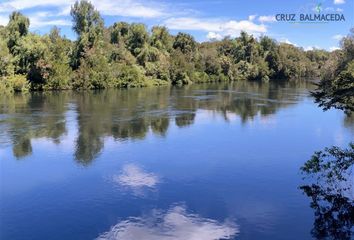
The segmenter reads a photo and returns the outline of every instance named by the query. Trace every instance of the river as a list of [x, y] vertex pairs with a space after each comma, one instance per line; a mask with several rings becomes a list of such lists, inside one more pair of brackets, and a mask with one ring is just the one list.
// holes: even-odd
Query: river
[[333, 145], [345, 147], [354, 139], [354, 118], [347, 117], [339, 110], [322, 111], [308, 94], [314, 87], [311, 82], [296, 81], [275, 83], [242, 82], [193, 85], [182, 87], [162, 87], [138, 89], [77, 92], [68, 91], [1, 96], [0, 111], [0, 238], [13, 240], [44, 239], [52, 240], [89, 239], [195, 240], [230, 239], [312, 239], [316, 224], [314, 212], [310, 205], [310, 199], [298, 188], [304, 182], [299, 169], [311, 156], [314, 152]]

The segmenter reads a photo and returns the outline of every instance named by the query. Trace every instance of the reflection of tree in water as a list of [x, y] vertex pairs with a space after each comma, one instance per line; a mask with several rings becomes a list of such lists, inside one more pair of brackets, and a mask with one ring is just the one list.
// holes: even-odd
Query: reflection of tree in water
[[302, 92], [309, 88], [309, 83], [303, 82], [268, 83], [248, 82], [238, 82], [188, 86], [181, 88], [171, 88], [167, 87], [121, 90], [90, 91], [77, 93], [72, 92], [48, 93], [37, 93], [25, 95], [16, 95], [8, 98], [0, 110], [11, 117], [2, 122], [7, 126], [5, 131], [11, 136], [15, 157], [28, 156], [32, 151], [31, 138], [47, 137], [58, 143], [61, 137], [66, 131], [65, 114], [69, 103], [76, 107], [78, 131], [75, 146], [75, 158], [80, 164], [87, 165], [100, 153], [104, 146], [105, 137], [111, 137], [116, 140], [143, 139], [149, 131], [160, 136], [165, 136], [170, 125], [170, 120], [174, 119], [176, 126], [183, 127], [193, 124], [198, 110], [201, 109], [215, 112], [224, 116], [225, 120], [228, 120], [228, 113], [239, 115], [243, 122], [249, 121], [258, 115], [263, 116], [274, 114], [277, 110], [290, 104], [296, 103]]
[[169, 126], [169, 118], [167, 117], [163, 117], [161, 118], [156, 118], [151, 120], [151, 128], [154, 133], [162, 136], [166, 136], [165, 135]]
[[164, 136], [169, 125], [169, 117], [167, 112], [168, 104], [169, 91], [163, 88], [154, 88], [152, 89], [108, 90], [110, 91], [89, 92], [81, 93], [76, 96], [77, 102], [77, 106], [79, 133], [76, 144], [75, 158], [82, 164], [87, 165], [97, 156], [104, 146], [104, 137], [112, 136], [116, 140], [139, 139], [143, 139], [150, 129], [155, 133]]
[[195, 116], [195, 113], [182, 113], [184, 114], [180, 114], [175, 117], [175, 122], [178, 127], [183, 127], [193, 124]]
[[354, 114], [350, 114], [352, 115], [347, 115], [344, 117], [344, 121], [343, 123], [344, 127], [345, 127], [350, 130], [350, 131], [354, 133]]
[[16, 158], [19, 158], [24, 157], [32, 153], [32, 148], [31, 139], [25, 136], [15, 140], [14, 143], [13, 149], [13, 153]]
[[29, 94], [6, 96], [2, 96], [3, 107], [1, 109], [1, 114], [9, 114], [11, 117], [4, 120], [2, 122], [13, 145], [13, 153], [16, 158], [24, 157], [32, 153], [32, 148], [31, 139], [40, 138], [44, 137], [52, 139], [56, 144], [60, 143], [60, 137], [66, 133], [65, 118], [65, 114], [66, 108], [64, 103], [66, 102], [68, 97], [66, 93], [54, 94], [34, 93], [36, 94]]
[[201, 101], [199, 107], [209, 110], [213, 110], [221, 113], [227, 121], [228, 117], [228, 113], [234, 113], [240, 117], [243, 123], [253, 119], [257, 115], [265, 116], [275, 114], [278, 109], [294, 104], [298, 101], [301, 94], [311, 87], [311, 83], [304, 81], [287, 81], [289, 82], [272, 83], [250, 82], [234, 82], [229, 85], [224, 84], [210, 85], [212, 88], [207, 88], [206, 93], [216, 95], [213, 100]]
[[314, 226], [311, 232], [313, 236], [318, 239], [352, 239], [354, 223], [354, 211], [353, 174], [352, 170], [354, 163], [354, 143], [351, 143], [348, 149], [343, 150], [337, 147], [327, 148], [324, 151], [316, 152], [312, 157], [301, 169], [303, 174], [310, 178], [313, 182], [307, 185], [300, 186], [300, 188], [311, 200], [311, 208], [314, 210], [315, 216]]

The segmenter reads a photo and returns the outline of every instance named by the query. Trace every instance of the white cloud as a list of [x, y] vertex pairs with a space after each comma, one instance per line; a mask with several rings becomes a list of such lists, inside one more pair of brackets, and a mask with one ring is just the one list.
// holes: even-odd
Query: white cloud
[[250, 15], [248, 18], [249, 21], [253, 21], [256, 17], [258, 15]]
[[281, 43], [284, 43], [293, 45], [297, 47], [298, 45], [292, 42], [288, 39], [287, 38], [283, 38], [279, 40]]
[[123, 170], [121, 174], [113, 177], [113, 180], [123, 186], [127, 186], [132, 188], [136, 188], [149, 187], [151, 188], [155, 186], [159, 181], [158, 177], [154, 174], [145, 172], [144, 170], [137, 166], [133, 164], [128, 164], [123, 167]]
[[[0, 12], [9, 15], [12, 11], [17, 10], [23, 10], [30, 9], [38, 7], [60, 7], [69, 6], [75, 1], [71, 0], [66, 1], [62, 0], [11, 0], [0, 3]], [[28, 15], [30, 22], [30, 29], [38, 29], [45, 26], [72, 26], [71, 20], [58, 18], [58, 13], [51, 11], [34, 11]], [[5, 22], [4, 21], [0, 19], [1, 22]]]
[[320, 47], [318, 46], [308, 46], [303, 48], [305, 49], [303, 50], [308, 51], [318, 49], [320, 49]]
[[[329, 12], [334, 11], [334, 8], [332, 7], [327, 7], [323, 10], [326, 12]], [[317, 12], [317, 10], [314, 6], [313, 11]]]
[[328, 49], [331, 51], [331, 52], [337, 50], [341, 49], [340, 48], [336, 46], [333, 46]]
[[61, 19], [45, 21], [42, 20], [37, 18], [30, 17], [30, 24], [31, 22], [30, 28], [34, 28], [35, 29], [45, 26], [70, 26], [73, 24], [69, 21]]
[[[332, 7], [327, 7], [323, 10], [326, 12], [343, 12], [343, 9], [341, 8], [336, 8], [336, 9]], [[316, 8], [312, 9], [316, 12], [317, 12], [317, 9]]]
[[184, 18], [180, 17], [182, 18], [171, 18], [167, 19], [164, 23], [171, 29], [178, 30], [197, 30], [210, 31], [219, 32], [222, 30], [221, 27], [222, 24], [218, 21], [214, 20], [208, 20], [206, 19], [204, 20], [196, 18]]
[[[44, 26], [55, 26], [53, 25], [60, 26], [71, 26], [72, 24], [71, 20], [58, 18], [54, 15], [56, 14], [52, 12], [40, 11], [42, 12], [36, 12], [29, 15], [27, 16], [30, 20], [30, 28], [33, 29], [37, 29]], [[0, 14], [0, 25], [7, 25], [9, 18], [10, 17], [6, 14], [2, 14], [1, 16]]]
[[[119, 0], [115, 1], [105, 0], [91, 0], [92, 4], [104, 15], [116, 16], [137, 17], [142, 17], [151, 18], [156, 17], [165, 16], [166, 14], [161, 5], [157, 5], [150, 2], [145, 2], [145, 3], [135, 0]], [[9, 0], [0, 4], [0, 12], [10, 12], [14, 10], [19, 10], [30, 9], [36, 7], [57, 7], [62, 10], [60, 12], [68, 15], [70, 11], [70, 7], [76, 0]]]
[[214, 32], [208, 32], [207, 37], [206, 35], [207, 39], [212, 40], [221, 40], [223, 38], [222, 35]]
[[312, 46], [308, 46], [304, 48], [305, 51], [309, 51], [314, 49], [313, 48]]
[[345, 0], [334, 0], [334, 4], [344, 4], [345, 2]]
[[230, 239], [240, 232], [238, 228], [235, 224], [230, 222], [220, 223], [214, 220], [200, 217], [199, 215], [187, 213], [185, 207], [181, 206], [175, 206], [165, 213], [155, 209], [149, 216], [131, 218], [120, 222], [111, 228], [111, 230], [100, 235], [96, 240], [127, 240], [133, 239], [156, 240], [178, 240], [182, 239], [187, 240], [198, 240], [200, 239], [207, 240]]
[[[90, 0], [95, 7], [102, 15], [111, 16], [137, 17], [146, 18], [157, 18], [171, 29], [180, 30], [196, 30], [205, 31], [210, 39], [214, 38], [219, 39], [225, 36], [238, 36], [241, 30], [255, 35], [265, 33], [267, 29], [263, 22], [257, 24], [253, 22], [257, 15], [250, 15], [247, 20], [236, 21], [234, 20], [212, 19], [205, 19], [189, 17], [184, 17], [187, 10], [180, 11], [176, 9], [172, 11], [166, 11], [174, 7], [155, 2], [155, 0], [149, 0], [145, 1], [141, 0]], [[30, 16], [31, 24], [31, 28], [34, 29], [44, 26], [53, 25], [68, 26], [70, 20], [61, 18], [69, 16], [71, 7], [76, 0], [5, 0], [0, 3], [0, 12], [9, 14], [12, 10], [27, 10], [31, 9], [32, 12]], [[50, 7], [51, 11], [46, 13], [46, 15], [40, 15], [44, 13], [35, 10]], [[266, 22], [271, 21], [271, 18], [261, 18]], [[5, 24], [7, 21], [1, 18], [0, 21]]]
[[332, 38], [336, 40], [340, 40], [345, 36], [338, 34], [336, 36], [335, 34]]
[[162, 5], [152, 7], [153, 3], [147, 3], [145, 6], [143, 3], [133, 0], [122, 0], [118, 1], [104, 0], [95, 0], [91, 2], [95, 5], [95, 6], [103, 15], [116, 16], [136, 17], [153, 18], [159, 17], [167, 15], [165, 11], [160, 6]]
[[[75, 0], [6, 0], [0, 2], [0, 20], [0, 24], [5, 25], [8, 21], [8, 17], [4, 17], [9, 15], [12, 11], [17, 10], [19, 11], [32, 9], [28, 17], [30, 18], [30, 29], [39, 29], [45, 26], [72, 26], [71, 19], [68, 18], [71, 7], [75, 2]], [[138, 0], [118, 0], [114, 1], [108, 0], [91, 0], [92, 4], [99, 10], [102, 15], [132, 17], [153, 18], [157, 17], [168, 16], [163, 9], [163, 4], [156, 5], [151, 2], [145, 2]], [[37, 9], [41, 9], [51, 7], [51, 12], [38, 11]]]
[[44, 11], [42, 12], [35, 12], [35, 13], [28, 16], [30, 20], [30, 28], [33, 29], [37, 29], [41, 27], [48, 26], [71, 26], [72, 24], [71, 20], [66, 19], [55, 18], [51, 17], [56, 15], [55, 14], [51, 12]]
[[5, 12], [10, 12], [16, 10], [21, 10], [28, 9], [36, 7], [56, 7], [65, 6], [69, 5], [69, 6], [75, 2], [74, 0], [9, 0], [1, 3], [0, 4], [0, 11]]
[[272, 15], [268, 16], [261, 16], [257, 19], [261, 22], [275, 22], [276, 21], [275, 16], [270, 16]]
[[212, 32], [221, 36], [229, 36], [233, 37], [238, 36], [241, 31], [245, 31], [252, 34], [257, 34], [264, 33], [268, 30], [264, 24], [256, 24], [250, 21], [246, 20], [237, 21], [231, 20], [228, 21], [216, 19], [210, 19], [188, 18], [181, 17], [179, 18], [171, 18], [167, 19], [164, 23], [169, 29], [180, 30], [197, 30], [201, 31]]

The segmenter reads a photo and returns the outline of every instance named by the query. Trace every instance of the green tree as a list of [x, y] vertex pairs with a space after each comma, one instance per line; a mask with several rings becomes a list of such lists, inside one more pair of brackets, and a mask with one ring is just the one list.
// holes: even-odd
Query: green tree
[[194, 39], [194, 37], [189, 34], [179, 32], [175, 38], [173, 45], [174, 50], [175, 49], [179, 49], [183, 54], [194, 52], [196, 49], [197, 45]]
[[10, 50], [11, 53], [14, 53], [14, 48], [18, 43], [21, 37], [25, 36], [28, 34], [28, 30], [30, 23], [29, 19], [19, 12], [13, 12], [9, 17], [9, 21], [7, 27], [8, 36], [8, 40], [7, 45]]
[[0, 35], [0, 77], [2, 76], [6, 76], [10, 75], [14, 73], [13, 58], [13, 57], [9, 51], [9, 50], [6, 43], [5, 38], [6, 37], [1, 34]]
[[269, 77], [272, 78], [278, 78], [279, 72], [281, 67], [280, 62], [278, 50], [278, 46], [275, 40], [272, 39], [266, 36], [262, 36], [260, 40], [261, 50], [262, 48], [262, 54], [264, 58], [264, 60], [268, 63], [269, 71]]
[[73, 81], [73, 87], [77, 89], [96, 89], [109, 88], [113, 83], [111, 66], [110, 65], [107, 58], [104, 53], [102, 48], [93, 48], [86, 50], [84, 56], [80, 60], [80, 64], [79, 68], [75, 71]]
[[70, 83], [72, 76], [72, 71], [70, 67], [70, 60], [69, 55], [71, 48], [71, 43], [67, 39], [60, 37], [60, 31], [58, 28], [54, 27], [48, 36], [49, 40], [49, 44], [50, 58], [49, 56], [50, 67], [48, 77], [45, 84], [45, 89], [53, 89], [51, 90], [65, 89], [69, 88], [71, 83]]
[[32, 87], [36, 89], [41, 87], [46, 81], [48, 75], [49, 63], [48, 58], [49, 54], [48, 45], [45, 39], [37, 35], [33, 34], [29, 34], [20, 39], [16, 47], [15, 46], [16, 55], [14, 56], [15, 68], [15, 72], [18, 74], [25, 74], [32, 85]]
[[192, 75], [194, 68], [193, 63], [192, 63], [186, 59], [188, 59], [180, 50], [176, 50], [170, 55], [174, 56], [171, 58], [170, 75], [172, 84], [182, 85], [191, 83], [190, 75], [191, 76]]
[[90, 2], [85, 0], [76, 1], [74, 5], [71, 9], [71, 15], [73, 19], [73, 30], [79, 35], [85, 34], [89, 34], [90, 43], [94, 43], [98, 36], [102, 34], [103, 30], [103, 21], [99, 13]]
[[75, 70], [80, 64], [80, 58], [86, 54], [85, 52], [101, 43], [103, 39], [103, 35], [104, 23], [98, 11], [94, 7], [91, 3], [85, 0], [76, 1], [74, 5], [71, 9], [71, 15], [73, 19], [73, 30], [78, 34], [79, 38], [76, 43], [72, 63]]
[[112, 76], [107, 54], [104, 47], [104, 39], [103, 35], [104, 29], [104, 23], [99, 13], [90, 2], [83, 0], [75, 3], [71, 10], [71, 15], [73, 18], [73, 29], [79, 36], [75, 46], [72, 64], [73, 68], [76, 69], [75, 76], [73, 82], [74, 88], [88, 89], [105, 88], [110, 86], [112, 80], [111, 77]]
[[129, 35], [130, 27], [130, 26], [128, 23], [124, 22], [117, 22], [116, 24], [115, 22], [111, 28], [111, 43], [116, 44], [124, 44], [128, 35]]
[[158, 49], [154, 47], [152, 47], [146, 44], [140, 51], [139, 55], [137, 56], [137, 60], [139, 64], [145, 66], [146, 63], [149, 62], [156, 62], [160, 59], [159, 58], [160, 53]]
[[134, 56], [136, 56], [140, 54], [143, 48], [147, 42], [149, 37], [147, 32], [146, 27], [144, 24], [133, 24], [135, 23], [131, 24], [129, 30], [129, 34], [127, 38], [127, 46], [128, 48]]
[[242, 31], [240, 34], [240, 37], [236, 38], [236, 44], [233, 50], [232, 49], [232, 53], [236, 62], [240, 61], [241, 60], [245, 61], [249, 63], [254, 63], [255, 59], [255, 58], [259, 56], [259, 49], [260, 51], [259, 45], [257, 41], [252, 35], [248, 35], [247, 33]]
[[354, 111], [354, 60], [347, 65], [345, 69], [341, 71], [335, 79], [322, 80], [318, 85], [317, 91], [312, 92], [312, 94], [315, 98], [315, 100], [321, 108], [322, 106], [325, 111], [331, 108], [335, 108], [343, 110], [349, 115]]
[[155, 47], [160, 50], [170, 51], [172, 48], [172, 38], [170, 34], [169, 33], [167, 28], [163, 26], [154, 26], [151, 31], [152, 33], [150, 40], [153, 47]]
[[341, 44], [341, 50], [332, 53], [326, 64], [324, 73], [321, 80], [317, 86], [316, 91], [312, 92], [316, 102], [325, 110], [332, 108], [344, 110], [346, 114], [350, 115], [354, 110], [354, 27], [348, 36], [342, 39]]

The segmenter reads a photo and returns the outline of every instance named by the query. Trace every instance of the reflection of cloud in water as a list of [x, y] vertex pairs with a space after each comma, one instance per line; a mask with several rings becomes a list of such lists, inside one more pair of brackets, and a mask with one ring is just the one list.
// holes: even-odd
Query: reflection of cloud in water
[[334, 134], [334, 139], [335, 145], [339, 146], [343, 146], [344, 144], [343, 145], [344, 140], [344, 136], [342, 132], [343, 131], [336, 131]]
[[148, 173], [139, 167], [133, 164], [128, 164], [123, 167], [123, 170], [121, 174], [113, 177], [114, 181], [118, 183], [123, 186], [127, 186], [136, 189], [144, 187], [148, 187], [152, 188], [153, 187], [157, 184], [159, 179], [156, 175], [152, 173]]
[[260, 116], [260, 121], [259, 119], [260, 126], [264, 127], [265, 128], [273, 128], [275, 127], [277, 123], [276, 118], [274, 118], [274, 117], [270, 115], [271, 116]]
[[188, 214], [183, 206], [175, 206], [165, 213], [161, 213], [160, 211], [154, 211], [152, 215], [142, 217], [134, 218], [119, 222], [117, 225], [113, 226], [109, 232], [104, 233], [97, 238], [99, 240], [115, 240], [117, 239], [122, 240], [133, 239], [156, 240], [197, 240], [201, 239], [206, 240], [229, 239], [231, 238], [239, 232], [238, 227], [234, 224], [230, 222], [220, 223], [214, 220], [201, 217], [195, 214]]

